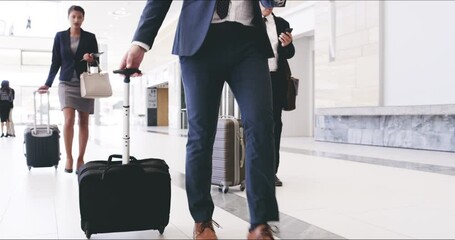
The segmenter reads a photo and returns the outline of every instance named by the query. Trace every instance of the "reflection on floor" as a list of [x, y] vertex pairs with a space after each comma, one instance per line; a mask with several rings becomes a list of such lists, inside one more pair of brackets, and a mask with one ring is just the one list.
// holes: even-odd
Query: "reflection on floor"
[[[455, 238], [455, 190], [455, 153], [425, 151], [316, 142], [309, 138], [283, 138], [279, 176], [285, 186], [277, 188], [281, 222], [273, 223], [278, 238], [284, 239], [395, 238]], [[23, 137], [18, 133], [16, 138], [0, 138], [0, 238], [86, 238], [80, 227], [77, 175], [63, 172], [65, 155], [61, 138], [62, 160], [56, 172], [53, 168], [34, 168], [29, 172], [26, 167], [23, 146]], [[138, 158], [156, 157], [165, 159], [170, 166], [172, 175], [172, 199], [170, 223], [161, 237], [157, 231], [146, 231], [92, 235], [92, 239], [130, 238], [191, 239], [193, 223], [188, 211], [184, 183], [184, 167], [186, 136], [184, 131], [170, 131], [166, 128], [147, 128], [133, 127], [131, 137], [131, 153]], [[245, 239], [248, 226], [248, 213], [245, 193], [234, 187], [226, 194], [219, 193], [216, 186], [212, 192], [216, 207], [214, 218], [223, 227], [216, 230], [221, 239]], [[86, 161], [106, 159], [108, 155], [121, 152], [121, 128], [117, 126], [101, 127], [91, 126], [91, 133], [86, 156]], [[16, 132], [22, 133], [24, 126], [18, 126]], [[74, 155], [78, 151], [75, 144]]]

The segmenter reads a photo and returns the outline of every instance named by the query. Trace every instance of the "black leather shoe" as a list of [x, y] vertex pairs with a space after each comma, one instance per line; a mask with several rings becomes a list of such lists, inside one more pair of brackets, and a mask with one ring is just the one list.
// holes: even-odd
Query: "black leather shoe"
[[281, 180], [275, 175], [275, 186], [280, 186], [278, 187], [283, 186], [283, 184]]
[[5, 135], [3, 133], [0, 137], [5, 137]]
[[67, 173], [72, 173], [73, 171], [73, 169], [65, 169], [63, 170]]

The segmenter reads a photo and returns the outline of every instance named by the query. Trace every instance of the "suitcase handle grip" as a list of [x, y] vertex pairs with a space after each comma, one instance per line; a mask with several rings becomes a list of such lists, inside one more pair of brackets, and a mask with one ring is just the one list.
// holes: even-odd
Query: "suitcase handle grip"
[[105, 180], [106, 176], [108, 176], [109, 171], [113, 170], [114, 169], [125, 169], [125, 167], [129, 168], [130, 170], [134, 168], [137, 173], [145, 173], [144, 169], [141, 166], [133, 164], [129, 164], [125, 166], [126, 165], [117, 165], [109, 166], [109, 163], [107, 167], [105, 170], [104, 170], [101, 176], [101, 179], [102, 181]]
[[[113, 158], [117, 158], [121, 159], [124, 157], [120, 154], [113, 154], [108, 157], [107, 166], [101, 177], [101, 180], [104, 180], [105, 176], [105, 175], [111, 168], [111, 163]], [[135, 157], [131, 156], [129, 156], [130, 162], [133, 162], [138, 160]]]
[[135, 68], [124, 68], [126, 69], [122, 69], [114, 70], [113, 73], [117, 74], [121, 74], [129, 77], [130, 76], [134, 74], [135, 73], [139, 73], [140, 75], [141, 71], [139, 69]]
[[[117, 158], [122, 159], [123, 156], [120, 154], [112, 154], [114, 155], [110, 155], [108, 158], [107, 164], [108, 168], [110, 164], [111, 163], [113, 158]], [[137, 159], [135, 157], [131, 156], [129, 157], [130, 161], [137, 161]]]
[[239, 140], [241, 148], [240, 150], [241, 152], [240, 167], [243, 168], [245, 163], [246, 151], [246, 149], [244, 137], [243, 127], [241, 127], [240, 130], [240, 138]]
[[114, 70], [113, 73], [115, 74], [119, 74], [124, 75], [124, 82], [129, 84], [131, 75], [136, 74], [141, 74], [141, 71], [139, 69], [135, 68], [125, 68], [127, 69], [122, 69]]

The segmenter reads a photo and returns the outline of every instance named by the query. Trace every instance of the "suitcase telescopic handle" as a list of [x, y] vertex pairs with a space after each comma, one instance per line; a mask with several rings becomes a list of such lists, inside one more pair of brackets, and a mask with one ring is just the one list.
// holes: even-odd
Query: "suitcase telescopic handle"
[[124, 87], [123, 110], [124, 114], [123, 121], [123, 146], [122, 163], [123, 165], [128, 164], [131, 159], [130, 158], [130, 117], [129, 113], [130, 109], [129, 103], [130, 97], [130, 77], [134, 74], [141, 74], [140, 70], [136, 68], [127, 68], [125, 69], [114, 70], [113, 73], [120, 74], [124, 75]]
[[37, 110], [36, 106], [37, 102], [36, 97], [37, 99], [36, 94], [39, 94], [40, 96], [40, 123], [42, 126], [43, 122], [43, 114], [41, 110], [42, 110], [42, 94], [46, 94], [47, 96], [47, 114], [48, 114], [46, 130], [48, 135], [52, 135], [50, 129], [50, 99], [49, 94], [50, 96], [50, 91], [48, 90], [38, 90], [33, 92], [34, 98], [34, 127], [32, 130], [32, 134], [36, 134], [37, 132]]

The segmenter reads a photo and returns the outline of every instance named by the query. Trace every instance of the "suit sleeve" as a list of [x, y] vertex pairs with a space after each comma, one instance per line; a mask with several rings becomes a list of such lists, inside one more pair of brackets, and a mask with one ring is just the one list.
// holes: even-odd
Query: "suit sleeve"
[[[287, 59], [288, 59], [292, 58], [295, 54], [295, 48], [293, 44], [293, 42], [290, 43], [290, 44], [285, 47], [282, 47], [282, 49], [281, 54]], [[281, 34], [285, 29], [290, 27], [290, 26], [289, 22], [288, 22], [282, 18], [279, 18], [279, 33], [277, 34]]]
[[151, 47], [152, 47], [154, 41], [159, 29], [160, 28], [169, 9], [172, 2], [172, 0], [148, 0], [140, 18], [138, 25], [133, 38], [133, 41], [138, 41], [146, 44]]
[[57, 73], [61, 66], [60, 44], [60, 35], [57, 33], [54, 39], [54, 41], [52, 53], [52, 60], [49, 72], [48, 77], [45, 83], [46, 86], [51, 87]]
[[[97, 53], [99, 52], [98, 45], [97, 41], [96, 36], [95, 34], [92, 34], [93, 38], [90, 42], [91, 50], [88, 52], [93, 53]], [[100, 62], [99, 57], [96, 57], [94, 58], [96, 62], [95, 63], [95, 64], [99, 64]]]

